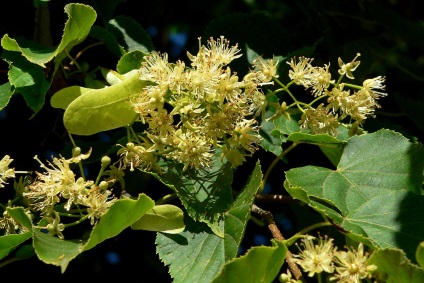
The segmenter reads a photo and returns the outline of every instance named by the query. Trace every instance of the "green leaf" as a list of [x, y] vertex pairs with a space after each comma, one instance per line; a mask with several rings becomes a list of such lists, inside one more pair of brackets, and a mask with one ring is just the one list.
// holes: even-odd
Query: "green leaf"
[[185, 227], [184, 220], [184, 214], [182, 210], [178, 207], [173, 205], [166, 204], [162, 205], [156, 205], [150, 210], [144, 214], [141, 218], [131, 225], [131, 228], [135, 230], [144, 230], [162, 232], [166, 233], [175, 234], [179, 233], [183, 231]]
[[299, 142], [313, 144], [321, 144], [338, 145], [344, 143], [344, 142], [339, 140], [335, 137], [331, 136], [328, 134], [314, 134], [302, 133], [296, 132], [298, 133], [293, 133], [288, 136], [287, 140], [294, 142]]
[[387, 248], [387, 249], [376, 250], [372, 254], [368, 260], [368, 265], [373, 264], [377, 266], [377, 271], [373, 274], [377, 279], [381, 278], [382, 280], [379, 282], [396, 283], [420, 283], [424, 282], [424, 270], [413, 264], [410, 261], [402, 250], [394, 249]]
[[219, 223], [220, 227], [224, 232], [223, 238], [216, 235], [205, 223], [195, 222], [192, 218], [187, 216], [185, 220], [186, 225], [186, 229], [182, 232], [178, 234], [166, 234], [158, 233], [156, 241], [157, 247], [157, 252], [164, 263], [169, 266], [169, 272], [174, 279], [174, 283], [185, 282], [209, 283], [221, 269], [225, 263], [235, 257], [244, 234], [246, 225], [250, 215], [250, 210], [254, 196], [260, 187], [262, 175], [259, 163], [257, 163], [245, 187], [238, 196], [233, 204], [224, 215], [224, 220]]
[[68, 15], [68, 20], [65, 25], [62, 39], [57, 48], [53, 48], [42, 46], [33, 42], [28, 41], [24, 39], [12, 39], [7, 34], [2, 37], [1, 42], [2, 47], [6, 50], [20, 52], [27, 60], [44, 68], [46, 63], [51, 61], [56, 56], [65, 50], [69, 51], [74, 46], [83, 41], [89, 33], [90, 29], [96, 18], [96, 14], [92, 7], [81, 4], [72, 3], [66, 5], [64, 9], [66, 14]]
[[85, 251], [94, 247], [105, 240], [113, 237], [117, 235], [125, 229], [135, 223], [139, 219], [148, 211], [154, 207], [154, 201], [144, 194], [140, 194], [137, 200], [127, 199], [121, 199], [117, 200], [101, 218], [92, 231], [89, 239], [85, 245], [83, 250]]
[[38, 65], [32, 63], [27, 60], [18, 52], [4, 51], [2, 54], [2, 58], [9, 63], [9, 67], [8, 76], [10, 84], [15, 88], [15, 92], [22, 94], [28, 106], [36, 113], [41, 109], [44, 103], [45, 96], [50, 86], [50, 82], [45, 77], [44, 69]]
[[50, 264], [61, 267], [62, 274], [64, 273], [70, 261], [75, 258], [83, 251], [84, 246], [82, 243], [78, 243], [64, 240], [42, 232], [38, 229], [34, 229], [33, 234], [33, 245], [36, 253], [39, 259], [45, 263]]
[[275, 128], [274, 123], [271, 121], [262, 121], [260, 130], [260, 134], [262, 138], [262, 139], [260, 143], [261, 147], [265, 150], [273, 153], [277, 156], [281, 154], [283, 152], [282, 145], [286, 140], [286, 137], [282, 134], [278, 136], [273, 135], [272, 132]]
[[305, 202], [318, 211], [324, 213], [345, 230], [349, 232], [347, 236], [363, 241], [370, 240], [375, 247], [395, 247], [402, 248], [410, 259], [414, 258], [415, 250], [419, 240], [424, 238], [424, 229], [417, 229], [424, 221], [424, 196], [415, 193], [421, 191], [424, 156], [422, 144], [413, 144], [399, 134], [388, 130], [381, 130], [375, 133], [352, 137], [348, 142], [336, 170], [312, 166], [291, 169], [286, 174], [285, 188], [292, 196]]
[[424, 268], [424, 241], [422, 241], [418, 246], [416, 252], [416, 259], [418, 263], [421, 267], [422, 268]]
[[8, 255], [8, 254], [14, 250], [21, 244], [33, 236], [31, 231], [28, 232], [20, 234], [13, 234], [2, 236], [0, 238], [0, 259], [2, 259]]
[[28, 239], [32, 237], [32, 224], [30, 219], [28, 215], [27, 215], [22, 207], [8, 207], [6, 211], [8, 215], [14, 219], [17, 223], [29, 229], [29, 231], [21, 234], [13, 234], [2, 236], [0, 238], [0, 260], [6, 256], [11, 252], [16, 249], [19, 245]]
[[95, 89], [88, 88], [77, 86], [71, 86], [62, 89], [55, 93], [52, 97], [50, 101], [51, 106], [55, 108], [59, 108], [65, 110], [67, 109], [70, 103], [71, 103], [77, 98], [84, 94], [88, 94], [90, 92], [95, 91]]
[[127, 52], [131, 52], [136, 50], [141, 51], [147, 53], [150, 51], [154, 50], [153, 43], [149, 35], [141, 26], [138, 22], [131, 18], [126, 16], [118, 16], [110, 21], [107, 29], [112, 33], [113, 33], [120, 43], [124, 47]]
[[[44, 71], [47, 63], [55, 59], [54, 74], [58, 68], [60, 63], [66, 56], [65, 51], [68, 52], [76, 45], [83, 41], [87, 36], [96, 18], [96, 13], [90, 6], [72, 3], [65, 6], [65, 11], [68, 15], [68, 20], [65, 25], [62, 39], [57, 48], [47, 47], [22, 38], [12, 39], [6, 33], [1, 40], [1, 44], [5, 51], [3, 52], [2, 57], [10, 63], [9, 79], [11, 84], [16, 87], [16, 92], [21, 93], [29, 107], [35, 112], [34, 115], [41, 109], [44, 104], [46, 94], [50, 86], [51, 82], [46, 79]], [[22, 54], [21, 57], [16, 55]]]
[[138, 50], [134, 51], [130, 52], [121, 57], [117, 65], [117, 70], [119, 73], [124, 74], [130, 72], [131, 70], [138, 69], [140, 68], [143, 61], [143, 57], [147, 54]]
[[258, 161], [248, 180], [246, 185], [229, 210], [225, 215], [225, 237], [224, 237], [226, 249], [225, 250], [225, 255], [227, 260], [236, 256], [238, 248], [245, 232], [246, 224], [250, 218], [250, 212], [254, 199], [254, 197], [261, 185], [262, 177], [261, 167]]
[[343, 150], [344, 146], [345, 146], [346, 142], [335, 137], [331, 136], [327, 134], [314, 134], [316, 135], [305, 133], [294, 133], [287, 136], [287, 140], [294, 142], [298, 142], [318, 145], [322, 151], [329, 159], [335, 166], [339, 163]]
[[224, 239], [213, 233], [206, 223], [195, 222], [191, 217], [187, 216], [184, 220], [186, 224], [186, 229], [182, 232], [178, 234], [170, 234], [158, 233], [156, 240], [156, 251], [165, 265], [169, 265], [169, 271], [174, 283], [187, 283], [185, 282], [209, 283], [216, 274], [221, 269], [225, 262], [225, 250]]
[[283, 115], [281, 115], [281, 116], [273, 120], [274, 125], [276, 130], [285, 135], [289, 135], [294, 133], [301, 132], [300, 127], [298, 123], [298, 119], [296, 115], [291, 115], [291, 118], [289, 119]]
[[8, 82], [0, 86], [0, 110], [1, 110], [7, 106], [10, 100], [15, 91], [13, 86], [9, 83], [11, 82]]
[[213, 163], [211, 167], [199, 169], [200, 170], [188, 169], [183, 173], [183, 165], [173, 161], [161, 161], [159, 164], [163, 173], [159, 175], [151, 172], [147, 172], [172, 189], [176, 192], [190, 216], [196, 220], [204, 222], [211, 226], [217, 233], [222, 235], [218, 227], [218, 222], [222, 216], [228, 209], [233, 200], [232, 196], [231, 185], [233, 175], [231, 166], [228, 162], [223, 164], [219, 157], [219, 153], [216, 153], [213, 159]]
[[79, 254], [92, 248], [104, 241], [117, 235], [125, 229], [129, 227], [145, 213], [151, 209], [154, 205], [154, 201], [145, 195], [141, 193], [137, 200], [129, 199], [118, 199], [101, 218], [99, 222], [94, 227], [86, 243], [75, 242], [61, 239], [51, 235], [42, 232], [38, 229], [34, 229], [33, 242], [36, 254], [43, 262], [61, 267], [62, 274], [64, 273], [71, 260], [75, 259]]
[[219, 274], [215, 278], [212, 282], [215, 283], [265, 283], [267, 282], [272, 283], [279, 273], [280, 269], [284, 262], [287, 251], [286, 247], [282, 242], [273, 240], [272, 239], [273, 247], [258, 246], [251, 248], [246, 254], [227, 263]]
[[93, 26], [90, 31], [90, 36], [100, 41], [104, 42], [105, 45], [108, 50], [113, 54], [118, 57], [120, 57], [125, 54], [125, 52], [124, 48], [120, 46], [115, 36], [108, 30], [104, 28], [97, 26]]
[[14, 207], [12, 208], [8, 207], [7, 210], [7, 212], [9, 215], [11, 217], [19, 224], [30, 230], [32, 229], [32, 225], [31, 218], [30, 220], [28, 213], [27, 215], [22, 207]]
[[[139, 80], [139, 74], [135, 74], [134, 76], [119, 83], [102, 89], [96, 89], [82, 93], [84, 89], [73, 88], [72, 90], [77, 92], [71, 97], [79, 96], [71, 102], [64, 113], [64, 122], [65, 126], [70, 133], [78, 135], [91, 135], [100, 132], [118, 128], [130, 124], [137, 116], [129, 101], [131, 97], [139, 94], [142, 88], [146, 86], [148, 82]], [[61, 97], [60, 101], [64, 101]]]

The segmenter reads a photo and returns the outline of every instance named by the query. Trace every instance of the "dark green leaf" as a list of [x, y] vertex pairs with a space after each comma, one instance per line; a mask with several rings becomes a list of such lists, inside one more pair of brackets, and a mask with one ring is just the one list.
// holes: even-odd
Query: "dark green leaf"
[[[211, 226], [213, 229], [218, 227], [217, 223], [222, 217], [223, 213], [227, 211], [233, 199], [231, 190], [232, 174], [231, 164], [227, 163], [223, 164], [220, 159], [219, 154], [215, 154], [212, 167], [199, 169], [188, 169], [183, 173], [183, 165], [173, 161], [165, 161], [160, 164], [163, 174], [156, 174], [150, 173], [163, 183], [171, 188], [175, 191], [185, 207], [190, 216], [196, 220], [204, 222]], [[216, 232], [220, 233], [218, 229]]]
[[11, 82], [8, 82], [0, 86], [0, 110], [1, 110], [7, 106], [10, 100], [10, 99], [14, 93], [14, 87], [9, 83]]
[[233, 204], [224, 215], [224, 221], [219, 221], [219, 226], [225, 234], [223, 238], [218, 236], [204, 223], [196, 222], [190, 217], [186, 217], [185, 221], [186, 225], [185, 231], [175, 235], [158, 233], [156, 242], [157, 246], [157, 252], [164, 263], [169, 266], [170, 275], [174, 278], [175, 283], [195, 282], [200, 283], [209, 283], [221, 269], [226, 262], [232, 260], [236, 255], [244, 233], [246, 225], [250, 215], [250, 210], [254, 196], [257, 192], [261, 184], [262, 174], [258, 162], [246, 185]]
[[154, 50], [153, 43], [148, 33], [142, 28], [140, 24], [133, 19], [129, 17], [123, 16], [118, 16], [111, 20], [107, 28], [111, 33], [113, 33], [120, 43], [121, 46], [124, 46], [126, 52], [137, 51], [135, 50], [141, 51], [147, 53], [150, 51]]

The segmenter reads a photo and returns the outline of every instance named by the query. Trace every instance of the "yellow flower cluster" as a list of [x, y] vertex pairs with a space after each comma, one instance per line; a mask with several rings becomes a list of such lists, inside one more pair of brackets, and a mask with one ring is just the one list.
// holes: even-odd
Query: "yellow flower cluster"
[[361, 62], [356, 60], [360, 56], [359, 52], [351, 62], [345, 64], [340, 58], [338, 59], [340, 76], [337, 82], [331, 79], [331, 75], [328, 64], [323, 67], [314, 67], [311, 63], [314, 59], [302, 57], [297, 59], [293, 57], [290, 62], [287, 62], [291, 68], [289, 72], [289, 76], [293, 83], [303, 86], [311, 91], [316, 101], [323, 98], [327, 98], [327, 104], [322, 103], [316, 108], [310, 106], [304, 110], [300, 121], [301, 129], [309, 129], [312, 134], [316, 134], [327, 133], [334, 136], [338, 134], [337, 129], [346, 118], [350, 119], [349, 123], [353, 125], [352, 129], [357, 128], [369, 116], [374, 116], [375, 108], [381, 108], [377, 100], [381, 97], [386, 96], [385, 89], [385, 77], [379, 76], [375, 78], [365, 80], [361, 86], [340, 82], [344, 76], [350, 79], [355, 79], [352, 73], [358, 67]]
[[0, 188], [3, 188], [6, 183], [7, 179], [16, 177], [15, 176], [15, 172], [13, 168], [9, 168], [10, 163], [14, 160], [7, 155], [5, 155], [0, 161]]
[[94, 185], [94, 181], [86, 180], [82, 177], [76, 178], [75, 174], [70, 167], [70, 163], [78, 163], [82, 159], [88, 158], [92, 150], [86, 154], [79, 154], [70, 159], [66, 159], [62, 157], [58, 158], [54, 157], [52, 161], [47, 166], [40, 161], [37, 156], [34, 157], [45, 171], [44, 173], [36, 172], [37, 178], [27, 186], [27, 191], [22, 194], [29, 202], [31, 209], [40, 213], [49, 223], [47, 226], [49, 233], [56, 234], [60, 237], [63, 237], [62, 233], [64, 226], [60, 222], [60, 217], [55, 210], [55, 206], [63, 203], [65, 210], [70, 211], [77, 208], [78, 213], [81, 213], [83, 206], [86, 210], [85, 217], [89, 218], [93, 226], [114, 202], [116, 198], [111, 197], [111, 191], [107, 189], [107, 184], [98, 186]]
[[359, 243], [357, 250], [351, 247], [346, 251], [340, 251], [333, 245], [333, 239], [327, 237], [318, 239], [318, 244], [315, 237], [309, 237], [302, 239], [302, 243], [298, 247], [301, 253], [294, 255], [294, 261], [301, 266], [304, 271], [307, 272], [309, 277], [325, 272], [331, 274], [330, 281], [359, 283], [364, 279], [368, 279], [372, 278], [372, 273], [378, 268], [374, 265], [370, 265], [367, 263], [368, 259], [368, 253], [364, 252], [364, 248], [362, 243]]
[[158, 155], [184, 164], [184, 171], [188, 168], [199, 168], [208, 166], [217, 148], [222, 148], [222, 159], [226, 158], [235, 167], [243, 163], [246, 156], [253, 154], [257, 148], [256, 144], [260, 141], [259, 130], [255, 117], [263, 113], [266, 106], [266, 99], [260, 88], [271, 81], [273, 77], [277, 77], [276, 62], [259, 58], [255, 61], [254, 68], [241, 80], [227, 65], [241, 55], [237, 45], [231, 46], [226, 38], [221, 37], [216, 39], [210, 38], [205, 47], [199, 37], [199, 52], [195, 55], [187, 53], [191, 65], [187, 66], [181, 61], [170, 63], [167, 55], [154, 52], [145, 57], [140, 72], [140, 79], [153, 82], [153, 84], [145, 87], [138, 97], [132, 100], [133, 109], [140, 115], [140, 121], [147, 127], [141, 135], [132, 140], [118, 152], [124, 165], [133, 170], [137, 168], [148, 170], [155, 169]]

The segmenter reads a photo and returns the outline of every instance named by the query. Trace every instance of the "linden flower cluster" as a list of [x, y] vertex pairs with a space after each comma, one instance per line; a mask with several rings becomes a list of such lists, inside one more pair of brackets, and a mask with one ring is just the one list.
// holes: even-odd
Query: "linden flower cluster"
[[92, 180], [86, 180], [82, 177], [77, 178], [70, 166], [73, 163], [77, 163], [84, 159], [88, 158], [92, 150], [86, 154], [76, 154], [71, 159], [59, 158], [54, 157], [52, 162], [48, 162], [48, 166], [42, 163], [37, 156], [34, 157], [45, 171], [44, 173], [36, 172], [37, 178], [27, 186], [23, 195], [29, 202], [31, 210], [40, 214], [48, 223], [46, 227], [49, 233], [63, 238], [62, 232], [66, 225], [61, 222], [59, 213], [56, 210], [56, 206], [60, 204], [64, 204], [64, 209], [71, 214], [74, 213], [83, 219], [89, 218], [91, 225], [94, 225], [101, 216], [108, 211], [109, 208], [117, 198], [111, 197], [112, 193], [108, 188], [108, 182], [102, 181], [98, 186]]
[[189, 66], [181, 61], [169, 63], [167, 54], [151, 53], [144, 58], [144, 62], [140, 70], [140, 79], [155, 83], [144, 88], [140, 95], [131, 101], [135, 111], [140, 114], [140, 121], [148, 127], [141, 135], [130, 141], [118, 151], [125, 166], [131, 169], [138, 168], [145, 170], [157, 168], [156, 163], [159, 155], [185, 164], [183, 169], [208, 167], [212, 157], [219, 147], [222, 151], [221, 159], [226, 159], [235, 167], [243, 163], [246, 156], [252, 155], [257, 149], [257, 144], [260, 140], [259, 129], [255, 117], [263, 113], [266, 106], [266, 99], [260, 88], [263, 84], [269, 84], [273, 77], [277, 77], [276, 72], [277, 61], [257, 59], [252, 70], [241, 80], [227, 65], [241, 55], [237, 45], [230, 46], [229, 41], [222, 36], [216, 39], [210, 38], [205, 46], [200, 43], [197, 55], [187, 54], [191, 62]]
[[362, 243], [359, 244], [357, 250], [351, 247], [346, 251], [338, 251], [336, 247], [333, 244], [333, 239], [327, 237], [323, 238], [319, 238], [316, 244], [316, 237], [308, 237], [302, 239], [301, 245], [297, 245], [301, 253], [294, 255], [294, 260], [306, 273], [307, 271], [309, 277], [325, 272], [333, 275], [329, 279], [330, 281], [339, 282], [345, 282], [358, 283], [362, 282], [362, 279], [372, 279], [372, 273], [378, 268], [374, 265], [370, 265], [367, 263], [368, 259], [368, 253], [364, 252], [364, 248]]
[[10, 163], [14, 160], [9, 157], [11, 156], [5, 155], [0, 161], [0, 188], [4, 188], [4, 184], [6, 184], [7, 179], [16, 177], [15, 176], [15, 172], [13, 168], [9, 168]]
[[312, 134], [316, 134], [327, 133], [334, 136], [338, 134], [337, 128], [340, 126], [342, 121], [348, 118], [354, 133], [367, 117], [374, 116], [375, 109], [381, 107], [378, 101], [379, 98], [388, 95], [384, 92], [385, 88], [385, 77], [380, 76], [366, 80], [360, 85], [341, 83], [343, 77], [354, 79], [352, 72], [358, 67], [361, 62], [356, 60], [360, 56], [359, 52], [356, 57], [350, 62], [345, 64], [340, 58], [338, 59], [340, 76], [337, 82], [333, 80], [329, 71], [329, 64], [322, 67], [315, 67], [311, 65], [312, 58], [299, 57], [297, 61], [295, 57], [288, 63], [291, 68], [288, 75], [294, 84], [301, 85], [310, 90], [312, 95], [317, 98], [313, 102], [326, 98], [326, 104], [321, 103], [316, 107], [311, 107], [312, 103], [307, 105], [307, 109], [302, 109], [303, 114], [299, 122], [302, 129], [309, 129]]

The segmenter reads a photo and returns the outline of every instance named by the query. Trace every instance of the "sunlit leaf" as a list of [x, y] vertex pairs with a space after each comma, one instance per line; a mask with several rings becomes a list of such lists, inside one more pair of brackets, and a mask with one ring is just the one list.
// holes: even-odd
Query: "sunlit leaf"
[[55, 108], [60, 108], [64, 110], [68, 107], [70, 103], [74, 101], [75, 99], [84, 94], [86, 94], [95, 90], [95, 89], [88, 88], [77, 86], [71, 86], [62, 89], [54, 94], [51, 99], [50, 102], [51, 106]]
[[416, 259], [418, 263], [421, 267], [422, 268], [424, 268], [424, 241], [422, 241], [418, 246], [416, 252]]
[[130, 199], [121, 199], [117, 200], [101, 218], [99, 222], [95, 226], [90, 235], [90, 237], [84, 247], [84, 251], [88, 250], [107, 239], [114, 237], [130, 226], [139, 219], [148, 211], [154, 207], [154, 201], [149, 197], [144, 194], [140, 194], [136, 200]]
[[140, 68], [146, 53], [142, 52], [138, 50], [134, 50], [134, 51], [127, 53], [120, 58], [117, 65], [117, 71], [122, 74], [124, 74], [131, 71], [131, 70], [138, 69]]
[[53, 58], [66, 49], [69, 50], [74, 46], [83, 41], [87, 36], [90, 30], [90, 29], [96, 18], [96, 13], [91, 6], [80, 4], [72, 3], [66, 5], [64, 9], [66, 14], [68, 15], [68, 20], [65, 25], [62, 39], [57, 48], [43, 46], [31, 41], [26, 40], [21, 38], [15, 39], [10, 38], [7, 34], [2, 37], [1, 42], [2, 47], [6, 50], [20, 52], [27, 60], [44, 68], [46, 63], [52, 60]]
[[285, 188], [292, 196], [305, 202], [315, 209], [329, 216], [337, 224], [347, 231], [349, 236], [356, 237], [360, 235], [365, 242], [368, 238], [378, 247], [396, 247], [404, 249], [409, 258], [413, 258], [420, 239], [424, 239], [424, 229], [417, 229], [424, 221], [424, 196], [416, 193], [421, 190], [424, 161], [424, 152], [421, 144], [411, 143], [400, 134], [387, 130], [381, 130], [375, 133], [356, 136], [348, 141], [336, 170], [312, 166], [291, 169], [286, 174]]
[[236, 258], [226, 264], [223, 269], [215, 278], [211, 283], [262, 283], [273, 282], [279, 273], [280, 269], [284, 262], [287, 251], [286, 246], [281, 242], [272, 240], [272, 247], [262, 246], [257, 246], [252, 248], [244, 255], [238, 258]]
[[131, 97], [139, 94], [144, 86], [149, 82], [141, 81], [137, 73], [134, 76], [119, 83], [105, 88], [88, 91], [83, 94], [78, 95], [83, 92], [75, 88], [71, 90], [76, 92], [72, 97], [79, 96], [69, 104], [64, 114], [64, 122], [65, 126], [70, 133], [78, 135], [91, 135], [100, 132], [118, 128], [129, 124], [134, 121], [138, 114], [134, 111], [130, 102]]
[[184, 220], [184, 214], [182, 210], [178, 207], [173, 205], [167, 204], [162, 205], [156, 205], [150, 210], [144, 214], [141, 218], [131, 225], [131, 228], [135, 230], [144, 230], [162, 232], [174, 234], [178, 233], [183, 231], [185, 227]]

